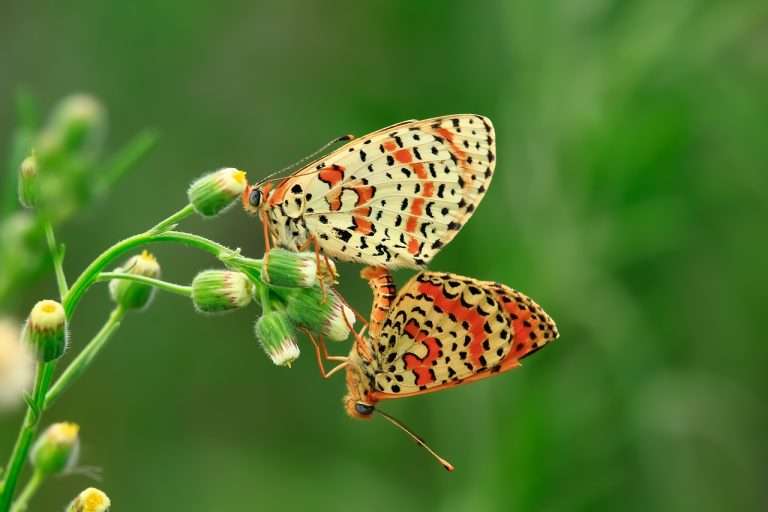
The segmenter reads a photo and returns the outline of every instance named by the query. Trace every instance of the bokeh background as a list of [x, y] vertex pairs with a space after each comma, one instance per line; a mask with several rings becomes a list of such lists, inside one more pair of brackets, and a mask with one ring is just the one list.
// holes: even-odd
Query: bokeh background
[[[472, 221], [432, 263], [433, 268], [510, 284], [537, 299], [559, 323], [562, 339], [526, 361], [524, 369], [463, 388], [388, 404], [386, 409], [407, 422], [459, 468], [448, 475], [402, 434], [380, 419], [365, 423], [348, 419], [341, 408], [344, 380], [321, 381], [308, 345], [292, 370], [272, 366], [252, 336], [256, 308], [213, 319], [197, 315], [181, 297], [161, 295], [147, 312], [131, 316], [92, 370], [68, 392], [43, 421], [74, 420], [82, 426], [82, 465], [103, 467], [102, 487], [119, 510], [618, 510], [763, 510], [768, 505], [766, 419], [768, 349], [761, 321], [765, 313], [768, 187], [768, 5], [761, 0], [412, 2], [129, 2], [3, 2], [0, 6], [0, 140], [10, 142], [16, 119], [12, 100], [19, 87], [38, 98], [44, 112], [70, 92], [91, 92], [108, 107], [111, 149], [146, 126], [160, 132], [158, 147], [105, 198], [84, 208], [58, 231], [68, 248], [65, 267], [72, 277], [111, 242], [142, 230], [184, 204], [184, 188], [197, 174], [224, 165], [241, 166], [255, 179], [304, 156], [333, 137], [349, 132], [360, 135], [396, 121], [464, 111], [491, 116], [498, 134], [498, 165], [493, 185]], [[191, 220], [186, 227], [258, 257], [263, 250], [258, 222], [237, 209], [210, 222]], [[156, 246], [167, 279], [187, 283], [196, 271], [215, 265], [209, 257], [180, 247]], [[84, 343], [103, 321], [110, 307], [104, 285], [89, 293], [72, 326], [74, 345]], [[91, 480], [77, 475], [53, 480], [33, 502], [31, 510], [58, 510]], [[53, 275], [46, 272], [3, 301], [2, 311], [21, 317], [37, 298], [56, 295]], [[370, 295], [356, 265], [342, 264], [341, 290], [361, 311], [368, 311]], [[21, 417], [21, 410], [0, 415], [0, 449], [4, 461]]]

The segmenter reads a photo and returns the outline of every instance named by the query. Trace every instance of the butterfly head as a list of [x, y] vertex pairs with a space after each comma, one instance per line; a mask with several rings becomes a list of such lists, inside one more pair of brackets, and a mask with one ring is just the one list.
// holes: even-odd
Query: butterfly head
[[356, 399], [348, 395], [345, 399], [345, 409], [349, 416], [358, 419], [370, 419], [375, 410], [375, 406], [371, 404]]
[[257, 216], [266, 203], [271, 188], [271, 184], [262, 185], [258, 183], [254, 185], [249, 184], [242, 193], [241, 199], [244, 209], [249, 213]]

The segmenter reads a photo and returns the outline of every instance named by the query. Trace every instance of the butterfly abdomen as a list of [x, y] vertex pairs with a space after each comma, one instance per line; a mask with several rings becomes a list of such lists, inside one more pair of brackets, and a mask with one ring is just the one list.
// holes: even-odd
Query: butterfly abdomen
[[373, 292], [373, 301], [368, 330], [371, 336], [378, 336], [381, 330], [382, 325], [388, 314], [396, 294], [395, 286], [391, 274], [386, 268], [380, 267], [366, 267], [361, 272], [361, 277], [367, 280]]

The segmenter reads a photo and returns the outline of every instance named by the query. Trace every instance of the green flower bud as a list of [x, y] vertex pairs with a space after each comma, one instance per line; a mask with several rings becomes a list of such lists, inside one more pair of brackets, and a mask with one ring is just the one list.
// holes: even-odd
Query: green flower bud
[[111, 506], [111, 502], [109, 498], [105, 493], [98, 489], [91, 487], [83, 491], [71, 502], [65, 512], [107, 512]]
[[[113, 301], [127, 309], [141, 309], [147, 306], [154, 295], [155, 289], [148, 284], [122, 279], [112, 279], [109, 284], [110, 297]], [[159, 264], [154, 256], [146, 250], [139, 255], [131, 257], [123, 266], [117, 268], [114, 272], [138, 275], [153, 278], [159, 278], [161, 273]]]
[[232, 310], [246, 306], [251, 302], [253, 294], [253, 284], [244, 273], [225, 270], [206, 270], [196, 275], [192, 283], [192, 298], [194, 306], [199, 312], [208, 313], [222, 312]]
[[42, 362], [50, 362], [62, 356], [68, 346], [68, 332], [65, 311], [59, 302], [52, 300], [42, 300], [35, 304], [30, 313], [25, 326], [23, 337], [27, 343], [32, 348]]
[[255, 325], [255, 334], [262, 347], [275, 365], [282, 366], [288, 366], [299, 357], [300, 351], [295, 339], [293, 327], [290, 321], [285, 313], [281, 311], [273, 311], [264, 314], [257, 321]]
[[18, 195], [21, 205], [26, 208], [33, 208], [38, 200], [39, 190], [39, 166], [37, 157], [33, 154], [22, 160], [19, 170], [18, 181]]
[[236, 202], [247, 185], [246, 172], [232, 168], [225, 168], [205, 175], [193, 182], [188, 190], [188, 199], [198, 213], [205, 217], [211, 217], [219, 214]]
[[283, 249], [277, 248], [271, 250], [268, 254], [267, 265], [261, 267], [261, 280], [273, 286], [292, 287], [312, 287], [317, 281], [317, 270], [316, 257], [314, 253], [296, 253]]
[[79, 451], [79, 427], [76, 423], [63, 422], [51, 425], [38, 439], [33, 446], [30, 455], [30, 460], [34, 468], [45, 476], [50, 476], [58, 474], [72, 468], [77, 462]]
[[104, 107], [95, 97], [85, 94], [79, 94], [66, 97], [59, 103], [42, 132], [38, 141], [38, 145], [41, 153], [51, 156], [62, 154], [68, 154], [81, 157], [92, 158], [97, 157], [103, 148], [107, 128], [106, 111]]
[[34, 376], [34, 357], [28, 345], [22, 342], [21, 335], [21, 325], [12, 320], [0, 317], [0, 411], [9, 409], [21, 403], [24, 396], [30, 390]]
[[350, 333], [349, 326], [354, 326], [355, 320], [354, 312], [347, 306], [335, 290], [326, 288], [325, 296], [319, 285], [311, 288], [291, 290], [284, 295], [286, 303], [286, 311], [290, 319], [296, 324], [307, 328], [311, 331], [322, 333], [331, 341], [343, 341], [347, 339]]

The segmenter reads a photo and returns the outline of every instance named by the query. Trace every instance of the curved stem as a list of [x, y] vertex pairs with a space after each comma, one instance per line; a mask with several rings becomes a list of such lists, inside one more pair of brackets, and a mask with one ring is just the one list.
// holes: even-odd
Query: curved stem
[[34, 495], [46, 478], [41, 471], [35, 470], [32, 476], [20, 493], [19, 496], [12, 506], [11, 512], [23, 512], [27, 509], [29, 501]]
[[186, 297], [191, 297], [192, 290], [191, 286], [181, 285], [140, 275], [127, 273], [115, 272], [101, 272], [95, 280], [99, 282], [114, 279], [122, 279], [146, 284], [165, 291]]
[[23, 423], [7, 465], [7, 471], [0, 496], [0, 511], [6, 512], [9, 508], [14, 490], [33, 438], [35, 436], [44, 404], [46, 392], [51, 381], [56, 362], [52, 361], [47, 363], [39, 362], [37, 366], [36, 380]]
[[63, 268], [63, 256], [61, 247], [57, 244], [53, 227], [50, 221], [46, 220], [43, 223], [48, 246], [51, 255], [56, 277], [61, 300], [63, 300], [68, 291], [68, 287]]
[[126, 312], [121, 306], [117, 306], [113, 310], [105, 323], [99, 331], [69, 365], [47, 393], [42, 407], [46, 409], [52, 405], [59, 397], [77, 378], [81, 376], [90, 365], [112, 335], [119, 327]]
[[180, 222], [195, 213], [194, 207], [189, 203], [185, 207], [159, 223], [148, 231], [155, 233], [172, 229]]
[[63, 301], [63, 305], [68, 318], [70, 318], [83, 295], [96, 280], [101, 272], [113, 261], [133, 248], [149, 243], [160, 242], [177, 242], [204, 250], [219, 258], [230, 254], [234, 255], [236, 252], [222, 245], [200, 236], [182, 232], [168, 231], [156, 234], [150, 231], [127, 238], [115, 244], [100, 255], [85, 269], [73, 284]]

